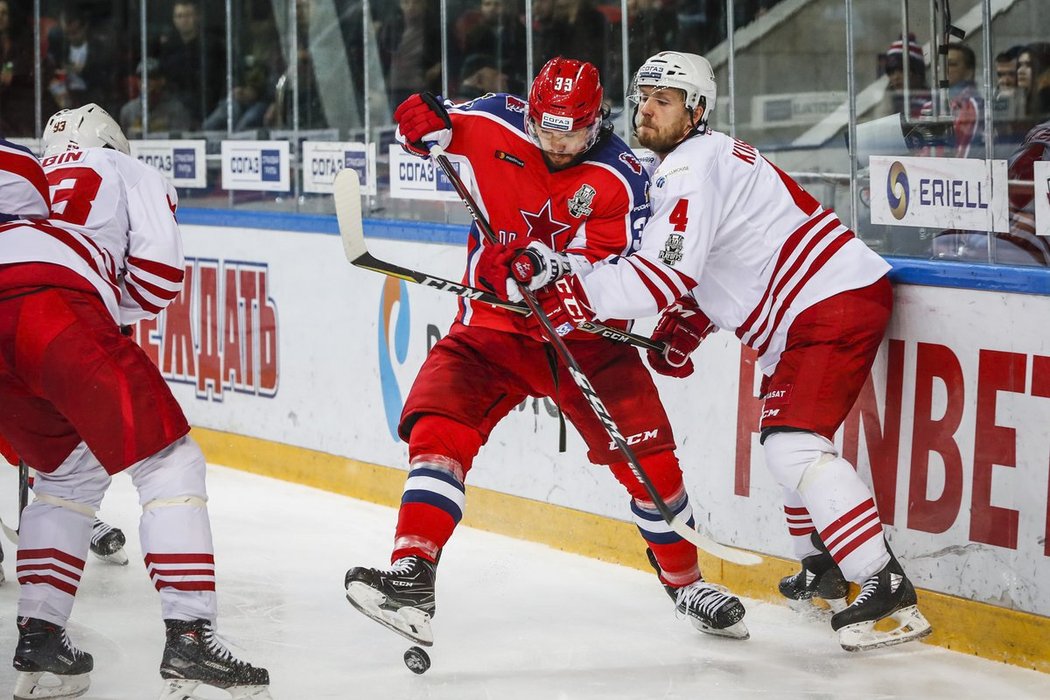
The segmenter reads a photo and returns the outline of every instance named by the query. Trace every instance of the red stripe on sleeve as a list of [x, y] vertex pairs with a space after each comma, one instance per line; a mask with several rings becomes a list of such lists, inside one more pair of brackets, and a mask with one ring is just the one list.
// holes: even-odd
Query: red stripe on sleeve
[[131, 256], [129, 256], [128, 263], [158, 277], [174, 283], [182, 282], [184, 278], [184, 270], [170, 266], [160, 262]]

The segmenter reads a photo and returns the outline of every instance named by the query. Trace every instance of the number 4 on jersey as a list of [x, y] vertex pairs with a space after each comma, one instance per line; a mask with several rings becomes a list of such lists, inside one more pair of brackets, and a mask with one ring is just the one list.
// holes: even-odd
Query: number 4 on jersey
[[669, 217], [669, 221], [673, 226], [673, 230], [677, 232], [685, 232], [688, 221], [688, 199], [682, 198], [679, 199]]

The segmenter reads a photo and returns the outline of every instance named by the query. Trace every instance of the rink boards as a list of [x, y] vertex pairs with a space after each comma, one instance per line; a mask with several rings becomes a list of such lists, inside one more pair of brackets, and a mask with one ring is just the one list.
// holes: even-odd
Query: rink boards
[[[1044, 325], [1050, 314], [1050, 297], [897, 284], [895, 314], [869, 383], [835, 442], [873, 485], [891, 544], [920, 590], [924, 607], [936, 628], [933, 643], [1050, 672], [1050, 430], [1050, 347]], [[185, 225], [187, 290], [157, 322], [137, 328], [139, 342], [153, 356], [184, 406], [210, 460], [392, 505], [398, 503], [408, 451], [394, 432], [401, 406], [427, 351], [448, 329], [458, 300], [454, 296], [350, 267], [327, 224], [310, 233], [230, 226]], [[748, 570], [705, 558], [705, 575], [750, 596], [770, 598], [776, 578], [792, 568], [778, 489], [764, 467], [755, 431], [762, 404], [755, 398], [759, 379], [751, 355], [727, 332], [708, 337], [698, 353], [696, 374], [681, 381], [658, 377], [698, 519], [714, 538], [767, 555], [766, 564]], [[621, 487], [603, 470], [587, 464], [583, 443], [570, 427], [567, 452], [559, 455], [557, 414], [550, 402], [530, 399], [496, 428], [470, 474], [466, 518], [469, 524], [644, 568], [645, 564]], [[464, 253], [459, 245], [375, 239], [369, 245], [376, 257], [452, 279], [459, 279]], [[652, 320], [637, 324], [635, 331], [648, 332]]]

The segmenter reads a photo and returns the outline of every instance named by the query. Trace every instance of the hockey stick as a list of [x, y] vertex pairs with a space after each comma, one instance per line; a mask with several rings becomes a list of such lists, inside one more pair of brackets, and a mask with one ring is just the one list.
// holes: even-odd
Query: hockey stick
[[[491, 293], [474, 287], [406, 268], [377, 258], [368, 251], [363, 232], [359, 187], [356, 170], [344, 168], [349, 173], [344, 177], [341, 172], [337, 175], [334, 186], [334, 193], [339, 229], [347, 260], [354, 266], [457, 295], [461, 297], [503, 308], [523, 315], [530, 313], [528, 307], [521, 303], [509, 302]], [[663, 353], [666, 344], [641, 335], [596, 323], [587, 323], [579, 328], [613, 341], [629, 344]]]
[[[721, 544], [690, 527], [687, 522], [673, 512], [659, 494], [589, 380], [578, 364], [562, 338], [557, 334], [534, 294], [526, 284], [518, 283], [518, 287], [529, 309], [543, 327], [547, 337], [596, 416], [624, 457], [629, 467], [646, 491], [665, 522], [684, 539], [701, 549], [723, 560], [743, 565], [757, 565], [763, 560], [755, 554]], [[431, 157], [441, 168], [489, 243], [498, 243], [498, 239], [439, 144], [429, 145]]]
[[[18, 499], [18, 511], [19, 515], [18, 524], [20, 525], [22, 514], [28, 503], [29, 477], [29, 468], [24, 461], [19, 460], [18, 469], [19, 486]], [[17, 545], [19, 541], [19, 529], [12, 528], [5, 523], [0, 518], [0, 528], [11, 542]]]

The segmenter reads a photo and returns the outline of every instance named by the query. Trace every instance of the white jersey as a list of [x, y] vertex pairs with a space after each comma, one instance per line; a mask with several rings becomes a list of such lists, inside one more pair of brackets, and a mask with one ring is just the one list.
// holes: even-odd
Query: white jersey
[[39, 163], [30, 151], [0, 138], [0, 220], [15, 218], [46, 218], [50, 211], [50, 202], [47, 181]]
[[641, 249], [633, 255], [613, 259], [582, 277], [582, 284], [599, 319], [627, 319], [654, 315], [691, 290], [702, 310], [718, 328], [733, 330], [742, 341], [759, 352], [759, 365], [766, 374], [771, 374], [782, 352], [791, 323], [805, 309], [840, 292], [870, 285], [885, 275], [891, 267], [844, 226], [833, 211], [826, 210], [796, 182], [762, 157], [754, 147], [719, 132], [709, 131], [680, 143], [652, 172], [651, 198], [652, 216], [643, 231]]
[[43, 159], [42, 164], [51, 189], [52, 215], [48, 220], [10, 223], [0, 228], [0, 263], [41, 262], [63, 266], [79, 274], [96, 288], [116, 322], [123, 326], [158, 315], [180, 292], [184, 281], [182, 239], [175, 218], [177, 193], [161, 172], [113, 149], [93, 148], [70, 151]]

